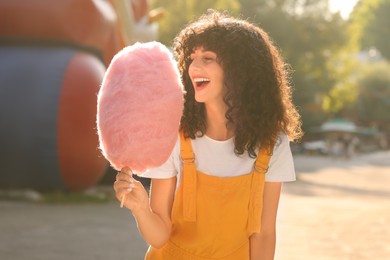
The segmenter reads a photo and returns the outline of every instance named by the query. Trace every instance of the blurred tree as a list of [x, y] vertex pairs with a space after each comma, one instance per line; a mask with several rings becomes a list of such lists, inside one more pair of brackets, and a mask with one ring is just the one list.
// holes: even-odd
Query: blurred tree
[[390, 60], [390, 0], [360, 0], [351, 15], [351, 27], [354, 31], [356, 36], [355, 41], [359, 44], [361, 49], [368, 49], [372, 47], [376, 47], [386, 59]]
[[335, 113], [336, 109], [341, 109], [339, 105], [346, 103], [337, 99], [342, 97], [350, 87], [338, 92], [334, 90], [334, 94], [330, 94], [332, 88], [336, 86], [338, 82], [345, 82], [348, 66], [342, 66], [350, 63], [345, 58], [338, 55], [347, 41], [347, 37], [345, 32], [346, 22], [337, 14], [330, 13], [328, 6], [328, 0], [235, 0], [231, 1], [221, 0], [214, 1], [200, 0], [152, 0], [152, 7], [163, 7], [167, 10], [165, 17], [159, 21], [160, 29], [160, 41], [167, 45], [171, 45], [173, 39], [183, 26], [191, 20], [197, 17], [210, 7], [219, 10], [227, 10], [234, 15], [242, 13], [242, 16], [259, 25], [267, 31], [281, 50], [285, 59], [293, 68], [292, 80], [295, 88], [294, 99], [301, 112], [305, 128], [320, 124], [331, 113]]
[[205, 12], [207, 9], [211, 8], [222, 11], [227, 10], [234, 14], [238, 14], [240, 9], [240, 3], [236, 0], [229, 0], [231, 1], [221, 0], [212, 1], [204, 0], [152, 0], [151, 3], [152, 8], [163, 7], [166, 11], [165, 15], [159, 22], [159, 41], [160, 41], [170, 47], [174, 38], [181, 29], [189, 22]]
[[373, 123], [383, 129], [390, 127], [390, 73], [389, 75], [390, 68], [390, 64], [385, 62], [375, 64], [368, 64], [364, 66], [358, 80], [360, 89], [359, 100], [359, 110], [360, 118], [363, 123], [369, 124]]
[[357, 59], [352, 57], [350, 52], [343, 52], [338, 55], [330, 58], [327, 64], [332, 67], [331, 70], [335, 73], [335, 77], [343, 80], [338, 80], [330, 90], [324, 98], [322, 105], [323, 110], [331, 117], [343, 117], [358, 120], [358, 116], [356, 112], [356, 102], [358, 97], [359, 91], [358, 85], [356, 79], [356, 69], [359, 65]]
[[328, 114], [323, 109], [330, 92], [337, 82], [343, 81], [347, 74], [344, 67], [336, 65], [342, 63], [349, 63], [345, 61], [338, 61], [340, 52], [347, 42], [347, 37], [345, 33], [346, 21], [342, 20], [339, 14], [332, 14], [329, 10], [327, 0], [240, 0], [242, 13], [261, 25], [275, 41], [280, 48], [285, 59], [292, 67], [294, 72], [292, 78], [295, 88], [294, 99], [302, 115], [304, 129], [320, 124]]

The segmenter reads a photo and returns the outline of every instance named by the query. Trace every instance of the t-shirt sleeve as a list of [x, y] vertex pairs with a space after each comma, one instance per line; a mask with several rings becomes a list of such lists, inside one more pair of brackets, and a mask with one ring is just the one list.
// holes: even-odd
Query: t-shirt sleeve
[[265, 180], [267, 182], [288, 182], [296, 180], [294, 165], [292, 154], [290, 146], [290, 142], [286, 134], [281, 134], [279, 138], [274, 147], [273, 154], [270, 160], [268, 172], [266, 173]]
[[171, 154], [165, 163], [155, 168], [150, 169], [142, 174], [139, 175], [140, 177], [147, 178], [164, 179], [173, 177], [177, 175], [180, 169], [180, 146], [179, 137], [178, 135], [178, 139], [175, 145]]

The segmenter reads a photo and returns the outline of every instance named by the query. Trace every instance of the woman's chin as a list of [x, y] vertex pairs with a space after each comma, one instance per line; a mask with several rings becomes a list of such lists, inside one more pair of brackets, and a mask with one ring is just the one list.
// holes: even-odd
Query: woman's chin
[[201, 96], [197, 95], [195, 95], [195, 98], [196, 102], [200, 103], [204, 103], [205, 102], [205, 98]]

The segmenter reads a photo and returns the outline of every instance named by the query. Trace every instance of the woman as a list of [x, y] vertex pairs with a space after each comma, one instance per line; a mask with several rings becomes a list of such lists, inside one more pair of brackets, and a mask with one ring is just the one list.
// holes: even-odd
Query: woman
[[127, 173], [129, 169], [123, 169], [118, 175], [114, 187], [118, 200], [126, 193], [125, 206], [131, 210], [138, 224], [140, 233], [150, 245], [145, 259], [222, 259], [226, 260], [249, 259], [273, 259], [275, 250], [275, 230], [277, 210], [282, 182], [296, 180], [289, 141], [299, 138], [301, 134], [299, 116], [291, 100], [291, 89], [288, 84], [287, 70], [276, 49], [264, 31], [251, 23], [210, 10], [206, 14], [182, 30], [175, 39], [174, 48], [186, 93], [185, 102], [178, 141], [168, 161], [160, 167], [146, 172], [143, 176], [153, 178], [149, 198], [144, 188]]

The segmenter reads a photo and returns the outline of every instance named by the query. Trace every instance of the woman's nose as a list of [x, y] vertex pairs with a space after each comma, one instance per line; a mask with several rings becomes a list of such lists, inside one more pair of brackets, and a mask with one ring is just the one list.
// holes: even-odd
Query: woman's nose
[[192, 61], [189, 66], [189, 70], [191, 71], [199, 69], [199, 61], [198, 63], [197, 59], [196, 59], [192, 60]]

